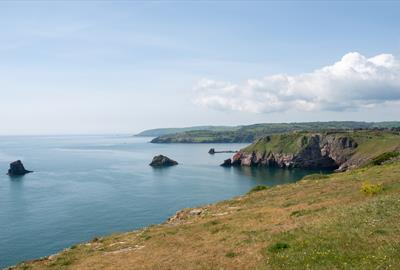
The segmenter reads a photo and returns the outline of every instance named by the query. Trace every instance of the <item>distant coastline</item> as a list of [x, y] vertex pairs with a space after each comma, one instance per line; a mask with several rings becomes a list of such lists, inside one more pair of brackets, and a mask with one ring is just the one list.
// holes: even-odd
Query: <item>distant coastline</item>
[[280, 133], [298, 131], [318, 131], [351, 130], [376, 129], [380, 130], [387, 129], [396, 129], [400, 130], [400, 121], [371, 122], [353, 121], [326, 121], [328, 122], [276, 123], [265, 123], [249, 125], [235, 126], [204, 126], [180, 128], [165, 128], [146, 130], [133, 136], [138, 136], [155, 137], [150, 141], [153, 143], [251, 143], [257, 139], [265, 136]]

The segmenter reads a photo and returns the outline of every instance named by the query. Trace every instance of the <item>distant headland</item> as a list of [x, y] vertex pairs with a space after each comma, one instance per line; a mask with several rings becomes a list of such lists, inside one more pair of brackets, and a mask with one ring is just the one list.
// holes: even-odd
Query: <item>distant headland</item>
[[297, 131], [307, 131], [311, 132], [339, 130], [400, 130], [400, 121], [372, 122], [350, 121], [329, 121], [325, 122], [319, 122], [265, 123], [236, 126], [197, 126], [181, 128], [163, 128], [146, 130], [134, 136], [139, 136], [156, 137], [151, 140], [152, 143], [251, 143], [256, 140], [265, 136], [281, 133]]

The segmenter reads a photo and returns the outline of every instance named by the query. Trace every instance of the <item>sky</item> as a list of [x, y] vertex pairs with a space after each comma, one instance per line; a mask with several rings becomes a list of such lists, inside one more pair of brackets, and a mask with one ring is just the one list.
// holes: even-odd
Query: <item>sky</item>
[[120, 1], [0, 1], [0, 135], [23, 134], [128, 134], [151, 128], [203, 125], [231, 125], [276, 122], [295, 122], [340, 120], [381, 121], [400, 120], [400, 2], [368, 1], [306, 2], [192, 1], [160, 2]]

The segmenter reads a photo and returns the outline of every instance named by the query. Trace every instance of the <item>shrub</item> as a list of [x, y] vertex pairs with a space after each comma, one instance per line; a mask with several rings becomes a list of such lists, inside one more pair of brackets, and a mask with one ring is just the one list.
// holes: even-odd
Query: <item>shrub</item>
[[205, 227], [208, 227], [217, 225], [221, 223], [221, 222], [217, 220], [213, 220], [211, 221], [210, 221], [204, 224]]
[[297, 217], [302, 216], [308, 213], [308, 211], [306, 210], [299, 210], [291, 212], [290, 216], [294, 216]]
[[385, 235], [389, 233], [385, 230], [383, 229], [378, 229], [373, 232], [376, 234]]
[[94, 237], [91, 241], [92, 242], [98, 242], [100, 239], [98, 237]]
[[271, 248], [267, 249], [271, 252], [275, 252], [283, 250], [289, 248], [289, 244], [281, 242], [279, 242], [269, 247]]
[[226, 257], [231, 258], [235, 257], [237, 254], [234, 252], [227, 252], [225, 255]]
[[383, 191], [383, 185], [381, 184], [372, 184], [368, 182], [365, 182], [362, 184], [361, 191], [362, 192], [369, 195], [374, 195], [379, 193]]
[[254, 187], [248, 192], [248, 194], [259, 191], [265, 190], [271, 188], [268, 186], [262, 185], [258, 185]]
[[52, 266], [67, 266], [71, 264], [72, 264], [72, 259], [68, 257], [62, 256], [60, 257], [58, 257], [57, 260], [50, 264]]
[[380, 165], [385, 162], [393, 158], [400, 156], [400, 152], [394, 151], [390, 152], [387, 152], [377, 156], [378, 157], [373, 158], [371, 162], [374, 165]]

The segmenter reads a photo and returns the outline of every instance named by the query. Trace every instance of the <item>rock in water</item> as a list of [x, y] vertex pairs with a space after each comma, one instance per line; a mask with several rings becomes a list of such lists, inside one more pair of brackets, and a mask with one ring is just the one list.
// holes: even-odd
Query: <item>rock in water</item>
[[175, 161], [167, 157], [162, 155], [157, 155], [159, 156], [155, 156], [152, 161], [149, 165], [155, 167], [164, 167], [178, 165], [178, 162]]
[[29, 173], [33, 172], [32, 171], [26, 170], [23, 165], [21, 161], [19, 160], [18, 160], [11, 163], [10, 164], [10, 169], [8, 171], [8, 175], [13, 176], [19, 175], [23, 175]]
[[220, 166], [227, 167], [231, 167], [232, 166], [232, 162], [230, 158], [225, 160], [224, 161]]
[[207, 152], [210, 154], [215, 154], [216, 152], [214, 148], [212, 148]]

